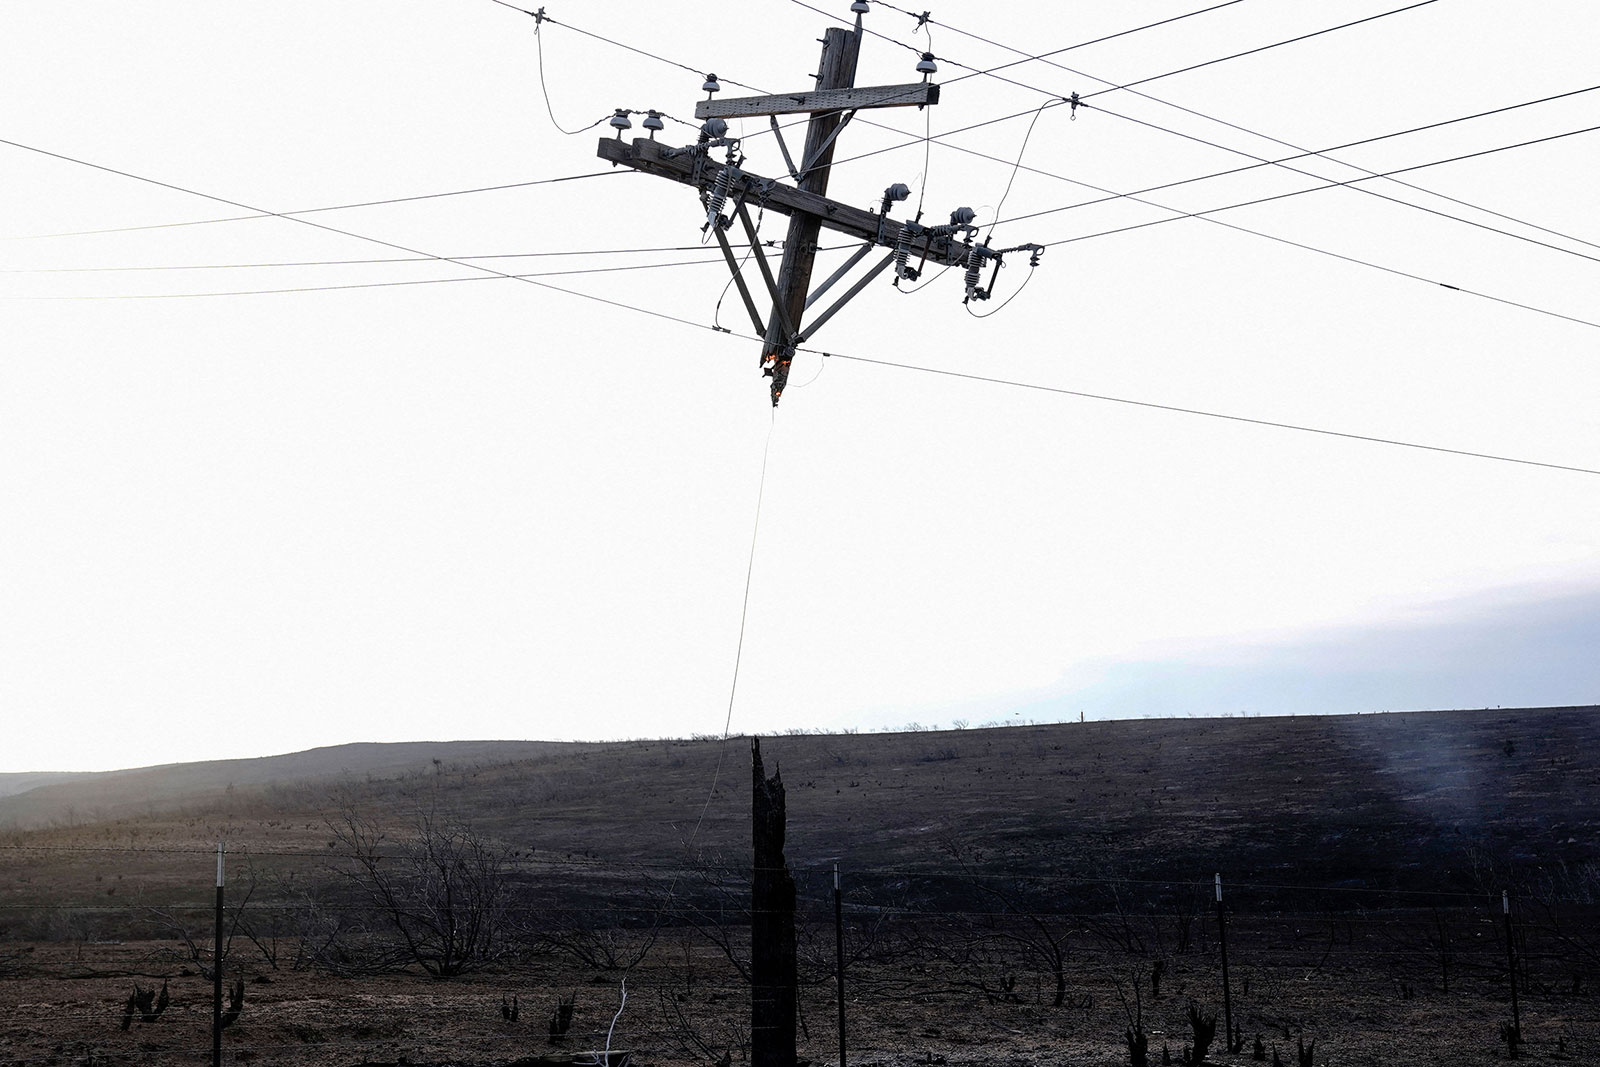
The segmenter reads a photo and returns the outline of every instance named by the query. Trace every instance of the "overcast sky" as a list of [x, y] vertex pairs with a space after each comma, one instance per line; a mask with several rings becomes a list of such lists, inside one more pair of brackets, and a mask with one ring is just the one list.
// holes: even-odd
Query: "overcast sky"
[[[919, 50], [939, 56], [942, 101], [932, 109], [865, 112], [843, 132], [829, 195], [864, 209], [901, 181], [934, 223], [967, 204], [996, 244], [1050, 243], [1035, 273], [1012, 256], [989, 304], [963, 308], [959, 271], [905, 294], [881, 277], [814, 338], [774, 419], [746, 320], [718, 256], [700, 245], [704, 213], [692, 189], [598, 163], [595, 144], [618, 106], [692, 118], [703, 72], [716, 71], [728, 96], [808, 88], [828, 16], [790, 1], [547, 3], [543, 96], [534, 20], [495, 0], [82, 3], [0, 7], [0, 476], [0, 770], [91, 769], [271, 753], [357, 740], [720, 734], [727, 718], [753, 532], [755, 548], [732, 728], [736, 732], [1089, 717], [1573, 704], [1600, 701], [1600, 419], [1600, 227], [1594, 214], [1600, 111], [1600, 9], [1587, 0], [1429, 2], [1248, 0], [1056, 55], [984, 76], [961, 75], [1139, 27], [1207, 5], [945, 2], [925, 33], [909, 15], [874, 3], [857, 84], [909, 82]], [[601, 177], [301, 215], [390, 247], [279, 218], [164, 226], [603, 173]], [[1291, 163], [1103, 203], [1072, 205], [1438, 123], [1449, 124]], [[1550, 464], [1513, 463], [1170, 411], [1174, 407]], [[1195, 219], [1178, 216], [1541, 139], [1539, 143], [1298, 195]], [[736, 123], [751, 172], [784, 176], [765, 122]], [[570, 293], [437, 261], [372, 263], [417, 254], [469, 258], [507, 273], [645, 268], [536, 278]], [[1167, 77], [1154, 77], [1378, 14], [1384, 17]], [[1469, 121], [1449, 121], [1558, 94], [1574, 95]], [[684, 144], [695, 131], [671, 120], [659, 139]], [[781, 240], [785, 219], [768, 212], [762, 236]], [[927, 373], [932, 368], [1066, 392]]]

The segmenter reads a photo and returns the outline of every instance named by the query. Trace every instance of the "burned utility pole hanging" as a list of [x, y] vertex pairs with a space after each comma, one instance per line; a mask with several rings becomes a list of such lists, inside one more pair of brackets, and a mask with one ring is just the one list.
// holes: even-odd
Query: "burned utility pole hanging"
[[[717, 239], [755, 333], [762, 338], [760, 368], [771, 380], [772, 405], [780, 400], [796, 350], [877, 277], [892, 266], [895, 285], [916, 279], [927, 264], [967, 268], [966, 300], [987, 299], [995, 283], [992, 275], [988, 289], [978, 286], [982, 269], [992, 261], [996, 274], [1005, 253], [1030, 249], [1035, 266], [1041, 246], [1029, 245], [995, 251], [974, 244], [977, 230], [971, 208], [958, 208], [947, 225], [929, 226], [888, 218], [892, 205], [908, 199], [910, 189], [899, 182], [886, 187], [878, 212], [856, 208], [825, 196], [838, 137], [859, 110], [911, 106], [922, 108], [939, 103], [940, 87], [928, 79], [934, 68], [931, 55], [918, 64], [920, 82], [874, 87], [854, 86], [865, 4], [856, 2], [854, 29], [831, 28], [826, 31], [815, 89], [785, 94], [719, 99], [716, 75], [707, 75], [695, 116], [703, 122], [697, 144], [674, 149], [647, 137], [622, 142], [620, 125], [616, 138], [600, 141], [599, 158], [698, 188], [706, 210], [701, 235]], [[728, 119], [767, 117], [793, 186], [748, 171], [738, 140], [728, 135]], [[820, 232], [825, 228], [861, 240], [864, 244], [814, 290], [811, 283]], [[745, 205], [750, 202], [790, 217], [781, 259], [774, 272]], [[727, 232], [736, 222], [754, 260], [770, 311], [764, 315], [740, 268]], [[778, 115], [809, 114], [804, 145], [797, 160], [783, 138]], [[812, 307], [876, 248], [887, 251], [827, 306], [812, 314]], [[721, 163], [711, 156], [722, 148]]]

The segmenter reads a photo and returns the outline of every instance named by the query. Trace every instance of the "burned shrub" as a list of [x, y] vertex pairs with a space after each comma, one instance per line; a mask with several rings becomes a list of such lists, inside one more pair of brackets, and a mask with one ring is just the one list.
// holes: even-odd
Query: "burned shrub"
[[1196, 1065], [1203, 1063], [1216, 1034], [1217, 1026], [1217, 1018], [1214, 1012], [1209, 1015], [1205, 1014], [1196, 1003], [1192, 1002], [1188, 1005], [1187, 1014], [1193, 1037], [1193, 1048], [1185, 1057], [1185, 1063]]
[[138, 1014], [142, 1022], [149, 1024], [153, 1023], [162, 1015], [169, 1005], [170, 1000], [167, 982], [164, 980], [159, 993], [154, 989], [146, 990], [136, 984], [125, 1004], [120, 1028], [124, 1031], [129, 1031], [134, 1015]]

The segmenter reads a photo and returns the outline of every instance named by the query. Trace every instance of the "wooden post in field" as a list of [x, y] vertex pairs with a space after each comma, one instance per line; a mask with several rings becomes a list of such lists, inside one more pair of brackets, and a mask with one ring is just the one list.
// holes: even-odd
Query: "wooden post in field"
[[796, 890], [783, 853], [786, 824], [785, 792], [780, 773], [766, 777], [757, 739], [752, 740], [752, 781], [753, 867], [751, 917], [751, 1067], [796, 1067], [797, 965], [794, 917]]
[[219, 842], [217, 850], [213, 968], [212, 1067], [221, 1067], [222, 1001], [224, 937], [224, 844]]

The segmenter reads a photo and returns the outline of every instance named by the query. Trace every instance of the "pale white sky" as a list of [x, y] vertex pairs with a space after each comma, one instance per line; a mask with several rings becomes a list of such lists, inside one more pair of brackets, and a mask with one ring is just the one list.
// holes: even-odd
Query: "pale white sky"
[[[0, 144], [0, 501], [0, 770], [91, 769], [276, 752], [355, 740], [608, 737], [721, 732], [726, 714], [764, 446], [772, 435], [733, 730], [1090, 716], [1595, 703], [1600, 693], [1593, 639], [1600, 596], [1600, 479], [802, 354], [775, 424], [736, 295], [720, 311], [733, 337], [440, 262], [326, 264], [406, 254], [278, 218], [51, 238], [37, 235], [217, 219], [243, 210]], [[1600, 230], [1594, 210], [1600, 134], [1582, 133], [1400, 175], [1466, 205], [1379, 180], [1362, 186], [1459, 220], [1340, 187], [1219, 214], [1218, 219], [1348, 260], [1195, 219], [1088, 237], [1174, 213], [1123, 200], [1000, 224], [993, 243], [1058, 242], [1017, 300], [985, 321], [962, 309], [959, 271], [907, 296], [881, 278], [814, 338], [828, 352], [1095, 394], [1600, 470]], [[570, 137], [555, 130], [540, 92], [534, 20], [494, 2], [107, 3], [0, 7], [0, 138], [278, 213], [594, 173], [601, 127]], [[1594, 86], [1600, 8], [1584, 0], [1438, 2], [1138, 87], [1106, 95], [1038, 117], [1002, 216], [1026, 215], [1126, 193], [1252, 162], [1179, 133], [1273, 159], [1295, 154], [1246, 130], [1315, 150]], [[670, 262], [689, 265], [539, 279], [709, 326], [728, 271], [701, 243], [694, 191], [623, 170], [602, 178], [306, 215], [307, 219], [443, 257], [670, 248], [679, 251], [483, 260], [511, 274]], [[961, 1], [932, 8], [943, 101], [930, 112], [935, 134], [1165, 72], [1402, 7], [1402, 3], [1247, 1], [1091, 46], [1002, 72], [1042, 92], [962, 72], [1093, 39], [1204, 7], [1204, 3], [1046, 4]], [[543, 53], [551, 108], [569, 130], [631, 107], [691, 118], [701, 77], [587, 33], [772, 92], [807, 87], [827, 18], [788, 0], [731, 5], [627, 2], [548, 4]], [[964, 204], [992, 223], [1030, 114], [924, 147], [910, 137], [855, 123], [844, 132], [830, 195], [862, 208], [905, 181], [935, 222]], [[1600, 90], [1339, 152], [1357, 167], [1384, 172], [1600, 125]], [[1195, 212], [1360, 175], [1313, 157], [1293, 163], [1321, 179], [1267, 167], [1147, 195], [1166, 207]], [[912, 81], [914, 52], [874, 37], [864, 44], [858, 85]], [[745, 121], [747, 170], [780, 177], [784, 167], [763, 122]], [[867, 28], [928, 49], [910, 16], [875, 4]], [[460, 282], [209, 297], [187, 295], [444, 279]], [[921, 136], [914, 110], [860, 116]], [[1004, 297], [1028, 274], [1020, 256], [1000, 275]]]

